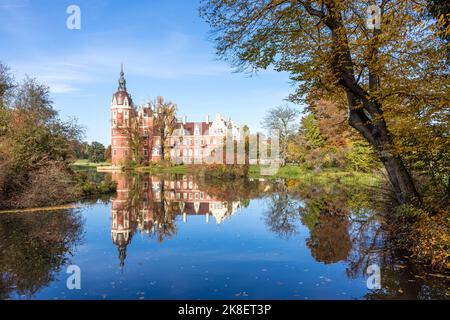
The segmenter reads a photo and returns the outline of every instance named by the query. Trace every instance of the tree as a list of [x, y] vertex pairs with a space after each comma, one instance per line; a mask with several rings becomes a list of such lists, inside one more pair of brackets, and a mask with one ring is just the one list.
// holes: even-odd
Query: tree
[[262, 127], [266, 129], [276, 131], [279, 133], [280, 151], [280, 156], [284, 163], [286, 158], [288, 146], [289, 139], [297, 132], [298, 128], [297, 119], [298, 121], [299, 111], [293, 108], [288, 105], [284, 105], [273, 108], [268, 111], [265, 117], [262, 122]]
[[444, 43], [447, 47], [447, 51], [450, 58], [450, 49], [449, 45], [450, 35], [450, 3], [445, 0], [428, 0], [428, 10], [431, 16], [437, 19], [436, 28], [436, 32], [438, 36], [442, 39]]
[[4, 108], [12, 94], [12, 90], [15, 86], [13, 78], [7, 66], [0, 63], [0, 109]]
[[314, 149], [322, 147], [324, 145], [325, 141], [322, 135], [319, 127], [315, 118], [313, 114], [309, 114], [301, 120], [301, 128], [300, 132], [304, 139], [303, 139], [305, 147], [310, 149]]
[[108, 145], [108, 146], [105, 151], [104, 157], [105, 161], [110, 162], [111, 162], [112, 156], [112, 150], [111, 145]]
[[15, 167], [23, 171], [37, 169], [56, 161], [68, 165], [75, 157], [71, 141], [76, 140], [81, 140], [83, 133], [83, 129], [76, 124], [75, 120], [61, 121], [58, 117], [58, 113], [53, 107], [53, 103], [50, 97], [48, 87], [40, 84], [34, 79], [26, 78], [17, 88], [13, 98], [8, 108], [8, 125], [6, 131], [6, 143], [10, 152]]
[[27, 78], [19, 84], [14, 83], [5, 66], [0, 63], [0, 86], [2, 91], [0, 98], [2, 102], [0, 109], [0, 208], [12, 208], [29, 207], [39, 205], [54, 205], [74, 200], [77, 194], [75, 187], [76, 182], [70, 164], [75, 158], [74, 141], [81, 141], [83, 134], [83, 129], [77, 125], [74, 120], [62, 121], [59, 118], [49, 94], [49, 88], [38, 83], [35, 79]]
[[93, 162], [97, 163], [105, 161], [105, 159], [104, 157], [106, 149], [105, 149], [104, 145], [98, 142], [94, 141], [95, 142], [92, 142], [88, 149], [88, 156], [90, 161]]
[[344, 148], [348, 145], [349, 139], [356, 138], [357, 132], [346, 123], [346, 113], [345, 106], [342, 106], [341, 97], [326, 97], [329, 99], [322, 98], [317, 101], [311, 102], [310, 109], [316, 120], [321, 134], [326, 141], [326, 143], [329, 147]]
[[[143, 153], [142, 155], [145, 139], [142, 133], [143, 133], [141, 128], [143, 120], [142, 115], [137, 114], [129, 120], [129, 125], [126, 126], [125, 131], [127, 135], [127, 143], [131, 150], [132, 154], [130, 155], [136, 163], [141, 164], [143, 160]], [[126, 159], [129, 160], [131, 159]]]
[[[440, 106], [446, 99], [448, 82], [445, 49], [427, 27], [434, 23], [425, 17], [427, 4], [426, 0], [410, 1], [377, 1], [381, 12], [381, 26], [389, 26], [383, 29], [369, 28], [366, 24], [368, 7], [376, 1], [345, 0], [318, 0], [276, 1], [238, 0], [234, 1], [216, 0], [205, 0], [202, 5], [201, 14], [216, 32], [218, 54], [228, 59], [242, 70], [247, 68], [264, 69], [273, 64], [275, 70], [289, 72], [293, 80], [299, 84], [297, 92], [290, 97], [294, 101], [302, 101], [306, 92], [318, 87], [330, 91], [342, 91], [347, 99], [348, 123], [359, 132], [375, 150], [385, 168], [399, 203], [421, 204], [421, 198], [401, 155], [396, 151], [394, 137], [389, 127], [395, 120], [395, 110], [401, 107], [428, 106]], [[443, 104], [436, 112], [445, 110]], [[391, 110], [390, 118], [385, 115]]]
[[175, 129], [176, 123], [176, 117], [177, 105], [169, 101], [168, 102], [164, 101], [164, 98], [160, 96], [157, 99], [155, 120], [154, 125], [156, 133], [159, 135], [160, 148], [160, 152], [161, 160], [165, 160], [165, 149], [168, 144], [169, 140], [173, 133]]
[[75, 154], [76, 159], [88, 159], [88, 152], [89, 144], [86, 142], [82, 142], [78, 140], [72, 140], [71, 143], [72, 146], [71, 147], [73, 150]]

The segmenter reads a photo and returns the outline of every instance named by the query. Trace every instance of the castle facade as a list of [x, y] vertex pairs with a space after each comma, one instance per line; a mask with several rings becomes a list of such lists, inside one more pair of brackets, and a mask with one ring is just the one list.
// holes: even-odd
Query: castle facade
[[[161, 160], [160, 143], [160, 138], [155, 129], [155, 120], [157, 109], [155, 104], [147, 103], [138, 107], [134, 105], [131, 95], [127, 92], [126, 82], [122, 66], [120, 74], [118, 90], [112, 97], [111, 106], [111, 148], [112, 162], [113, 166], [121, 166], [128, 160], [133, 160], [133, 152], [129, 144], [128, 129], [134, 117], [138, 117], [142, 119], [140, 123], [140, 133], [144, 139], [144, 143], [140, 153], [145, 162], [157, 162]], [[176, 159], [177, 163], [182, 163], [186, 164], [195, 163], [200, 163], [216, 149], [222, 146], [227, 136], [232, 136], [234, 141], [240, 141], [239, 127], [232, 122], [230, 118], [227, 120], [218, 114], [211, 122], [208, 115], [204, 122], [188, 122], [186, 117], [177, 120], [174, 131], [168, 142], [167, 155], [172, 159]]]

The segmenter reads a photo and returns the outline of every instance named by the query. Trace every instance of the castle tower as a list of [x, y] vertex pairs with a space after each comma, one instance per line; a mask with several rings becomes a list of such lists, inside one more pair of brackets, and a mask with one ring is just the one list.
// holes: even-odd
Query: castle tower
[[132, 100], [126, 88], [126, 81], [124, 77], [123, 66], [122, 64], [119, 80], [119, 84], [117, 92], [113, 95], [111, 105], [111, 147], [112, 165], [117, 166], [123, 164], [127, 158], [131, 156], [131, 150], [127, 142], [127, 128], [130, 124], [130, 118], [134, 116], [134, 109]]

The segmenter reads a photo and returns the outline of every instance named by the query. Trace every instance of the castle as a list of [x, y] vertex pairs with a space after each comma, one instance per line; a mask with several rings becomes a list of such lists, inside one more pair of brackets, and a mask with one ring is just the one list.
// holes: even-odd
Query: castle
[[[117, 92], [113, 95], [111, 105], [111, 154], [113, 166], [121, 166], [128, 160], [133, 160], [133, 152], [129, 146], [127, 130], [134, 116], [142, 119], [140, 123], [140, 132], [145, 141], [140, 151], [144, 162], [157, 162], [161, 160], [160, 143], [160, 138], [156, 132], [155, 127], [156, 108], [155, 104], [149, 103], [136, 107], [127, 89], [122, 64], [119, 80], [119, 84]], [[227, 120], [223, 118], [219, 113], [212, 122], [207, 115], [205, 122], [188, 122], [186, 117], [177, 120], [173, 134], [166, 143], [169, 145], [168, 152], [171, 159], [176, 158], [178, 163], [201, 163], [202, 159], [209, 156], [215, 150], [223, 144], [227, 135], [233, 137], [233, 140], [240, 141], [239, 127], [234, 124], [231, 119]]]

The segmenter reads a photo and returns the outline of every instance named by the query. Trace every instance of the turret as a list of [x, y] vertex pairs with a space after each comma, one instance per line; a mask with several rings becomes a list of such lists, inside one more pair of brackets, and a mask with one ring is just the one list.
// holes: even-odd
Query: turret
[[118, 91], [113, 95], [111, 105], [111, 134], [112, 164], [116, 166], [123, 164], [128, 157], [131, 156], [131, 151], [127, 142], [127, 129], [130, 124], [130, 120], [134, 115], [133, 101], [126, 88], [126, 81], [124, 75], [123, 66], [122, 64], [120, 75], [118, 82]]

